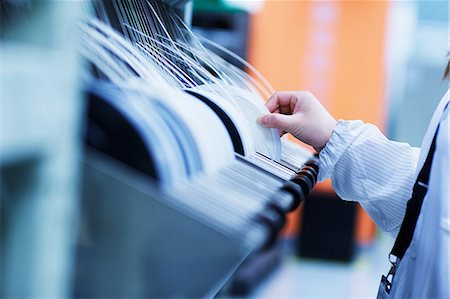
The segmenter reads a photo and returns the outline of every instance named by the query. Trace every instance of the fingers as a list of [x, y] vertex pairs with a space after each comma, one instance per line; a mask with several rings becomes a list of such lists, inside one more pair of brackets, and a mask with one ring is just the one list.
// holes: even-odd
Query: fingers
[[273, 114], [268, 114], [261, 117], [258, 120], [261, 125], [265, 127], [272, 128], [277, 128], [279, 131], [284, 132], [284, 131], [289, 132], [291, 131], [295, 122], [296, 121], [292, 115], [287, 115], [276, 113], [271, 113]]
[[274, 93], [265, 104], [268, 109], [271, 113], [278, 112], [279, 106], [279, 93]]
[[261, 125], [268, 128], [276, 128], [281, 135], [285, 132], [291, 133], [295, 137], [319, 150], [324, 147], [333, 132], [337, 122], [323, 106], [313, 94], [308, 91], [297, 91], [293, 92], [278, 92], [272, 95], [266, 104], [267, 108], [272, 113], [261, 116], [258, 120]]
[[290, 100], [292, 93], [293, 92], [275, 92], [269, 99], [266, 103], [266, 106], [271, 113], [278, 112], [282, 113], [289, 114], [290, 110]]
[[272, 95], [266, 103], [266, 106], [271, 113], [292, 114], [298, 102], [302, 95], [307, 92], [299, 91], [295, 92], [288, 91], [284, 92], [277, 92]]

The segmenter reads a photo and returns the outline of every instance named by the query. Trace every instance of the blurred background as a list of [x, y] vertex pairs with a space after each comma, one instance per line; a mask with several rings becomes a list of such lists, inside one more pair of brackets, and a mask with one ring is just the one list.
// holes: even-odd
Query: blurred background
[[[310, 90], [337, 119], [360, 119], [377, 125], [389, 138], [419, 146], [435, 107], [448, 88], [448, 82], [442, 79], [449, 49], [449, 1], [285, 1], [193, 0], [190, 18], [194, 31], [233, 51], [250, 62], [271, 83], [275, 90]], [[77, 53], [76, 23], [83, 17], [82, 1], [64, 1], [56, 5], [51, 1], [41, 1], [26, 13], [16, 8], [28, 1], [6, 1], [0, 2], [0, 8], [8, 5], [8, 15], [2, 13], [0, 52], [0, 93], [1, 261], [1, 295], [7, 297], [72, 297], [75, 267], [73, 241], [77, 238], [79, 195], [81, 138], [84, 103], [80, 90], [83, 63]], [[388, 256], [393, 240], [379, 231], [358, 204], [340, 201], [327, 180], [317, 185], [310, 197], [300, 209], [290, 214], [282, 236], [275, 247], [248, 260], [232, 275], [218, 297], [280, 298], [375, 298], [380, 277], [388, 270]]]

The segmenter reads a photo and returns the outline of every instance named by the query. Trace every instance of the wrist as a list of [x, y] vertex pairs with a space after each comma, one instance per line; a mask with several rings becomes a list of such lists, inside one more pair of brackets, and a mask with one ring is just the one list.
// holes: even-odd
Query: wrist
[[328, 123], [327, 125], [323, 126], [323, 129], [320, 135], [318, 136], [322, 136], [322, 137], [319, 143], [313, 146], [315, 150], [319, 153], [326, 145], [330, 139], [338, 123], [339, 122], [334, 119], [331, 119]]

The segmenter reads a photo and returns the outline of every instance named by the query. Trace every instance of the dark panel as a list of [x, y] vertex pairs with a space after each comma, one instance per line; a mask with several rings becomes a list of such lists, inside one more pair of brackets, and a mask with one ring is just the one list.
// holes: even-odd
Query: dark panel
[[307, 199], [304, 204], [304, 212], [302, 222], [302, 230], [298, 239], [297, 248], [297, 253], [303, 257], [343, 261], [351, 261], [354, 254], [354, 239], [355, 221], [357, 204], [352, 202], [347, 202], [342, 200], [335, 194], [324, 194], [313, 192]]

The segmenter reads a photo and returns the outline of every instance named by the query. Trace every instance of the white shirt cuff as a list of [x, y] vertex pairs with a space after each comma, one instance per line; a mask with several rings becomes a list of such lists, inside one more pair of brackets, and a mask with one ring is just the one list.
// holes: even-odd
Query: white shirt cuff
[[330, 138], [325, 146], [321, 151], [319, 155], [319, 169], [318, 180], [323, 181], [331, 176], [336, 164], [347, 149], [351, 145], [355, 138], [359, 135], [361, 130], [364, 125], [363, 121], [357, 120], [352, 120], [348, 121], [339, 119], [337, 124]]

